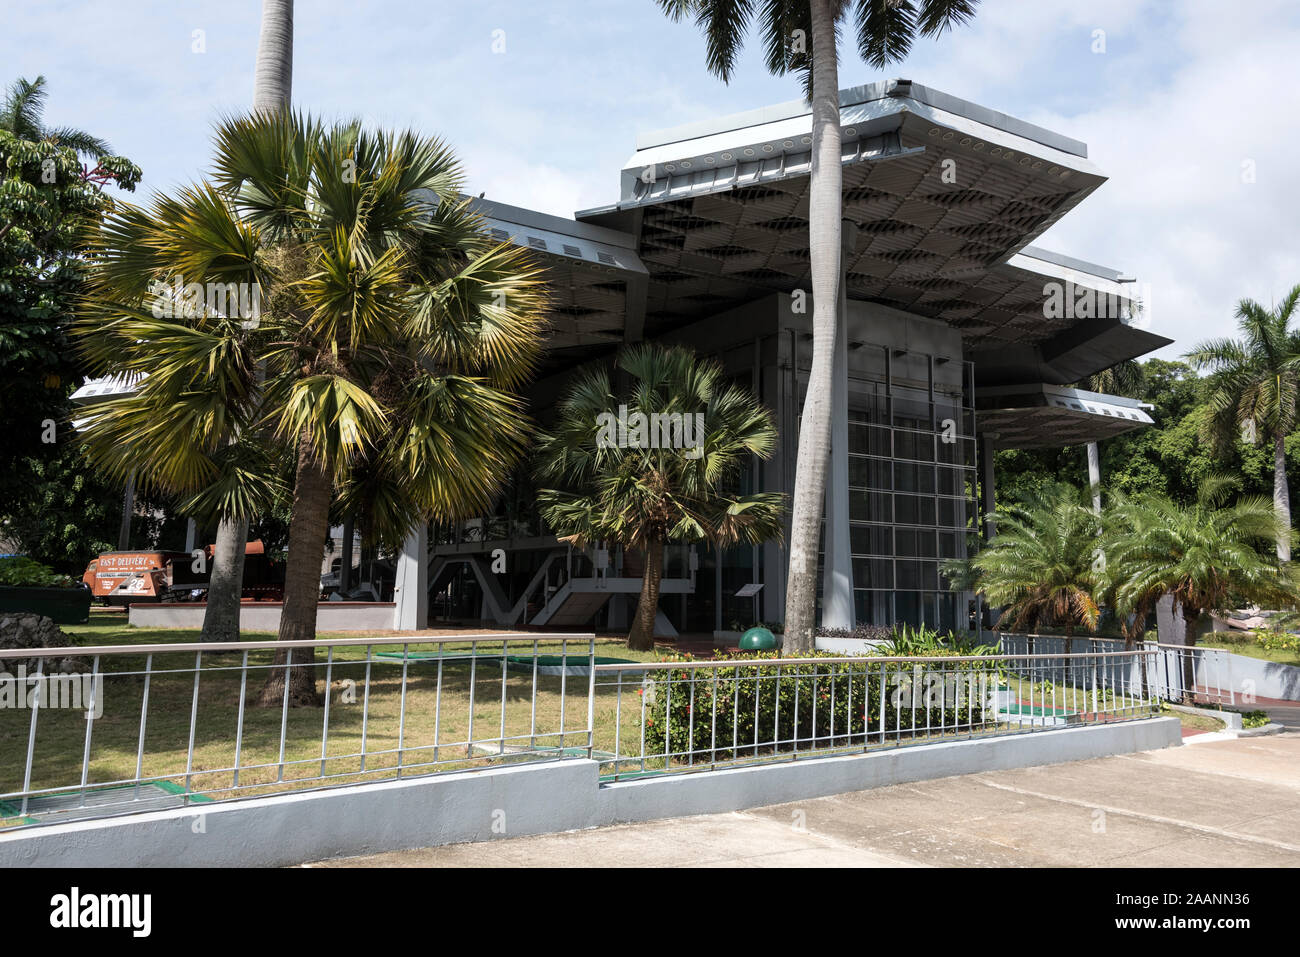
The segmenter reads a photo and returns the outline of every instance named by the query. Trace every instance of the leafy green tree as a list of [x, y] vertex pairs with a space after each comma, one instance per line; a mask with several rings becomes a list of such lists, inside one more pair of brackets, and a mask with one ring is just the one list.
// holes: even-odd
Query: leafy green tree
[[[39, 77], [34, 81], [19, 79], [10, 88], [0, 108], [0, 430], [6, 438], [0, 451], [0, 519], [29, 494], [30, 460], [48, 460], [57, 455], [70, 434], [68, 394], [80, 383], [84, 371], [65, 334], [78, 296], [86, 276], [86, 233], [114, 203], [106, 184], [130, 191], [139, 181], [142, 172], [124, 157], [114, 157], [105, 142], [80, 130], [49, 127], [44, 120], [45, 80]], [[94, 157], [97, 164], [92, 172], [83, 167], [82, 154]]]
[[[117, 472], [134, 469], [167, 487], [186, 490], [221, 514], [253, 514], [281, 450], [295, 457], [281, 640], [312, 640], [315, 632], [321, 561], [333, 501], [364, 517], [376, 540], [395, 549], [419, 522], [476, 515], [489, 504], [524, 447], [527, 430], [517, 389], [531, 372], [548, 303], [541, 275], [525, 249], [492, 241], [460, 192], [462, 171], [448, 146], [413, 133], [369, 132], [355, 122], [325, 126], [308, 117], [277, 111], [224, 121], [217, 130], [217, 152], [210, 181], [111, 217], [103, 233], [96, 290], [81, 321], [88, 353], [102, 366], [148, 374], [136, 395], [107, 405], [90, 426], [100, 460]], [[179, 274], [189, 283], [249, 283], [266, 292], [257, 322], [203, 305], [159, 318], [148, 305], [155, 283]], [[309, 655], [297, 652], [290, 673], [289, 699], [297, 705], [319, 701]], [[261, 693], [264, 704], [281, 701], [285, 669], [276, 668]]]
[[1077, 487], [1061, 484], [1050, 486], [1021, 505], [1012, 505], [999, 512], [994, 539], [970, 563], [977, 576], [978, 590], [991, 606], [1004, 608], [996, 627], [1019, 629], [1045, 626], [1064, 626], [1069, 654], [1076, 626], [1095, 630], [1099, 614], [1096, 600], [1099, 517], [1082, 503]]
[[85, 131], [68, 127], [50, 127], [45, 123], [44, 116], [47, 95], [44, 76], [38, 76], [33, 82], [19, 77], [10, 87], [0, 110], [0, 131], [8, 132], [18, 139], [33, 142], [45, 142], [55, 146], [73, 149], [76, 153], [95, 158], [111, 156], [112, 151], [107, 142]]
[[[543, 517], [562, 539], [580, 546], [606, 540], [640, 552], [646, 557], [642, 588], [628, 644], [633, 649], [652, 649], [665, 545], [670, 543], [757, 544], [781, 535], [784, 501], [781, 493], [738, 494], [738, 475], [757, 458], [768, 458], [776, 444], [776, 427], [769, 411], [744, 389], [726, 383], [721, 365], [682, 349], [646, 345], [629, 348], [618, 358], [618, 366], [632, 381], [627, 395], [616, 399], [607, 369], [580, 374], [559, 404], [556, 425], [540, 439], [538, 451], [539, 501]], [[615, 434], [613, 424], [621, 407], [626, 407], [627, 437]], [[656, 421], [677, 423], [667, 443], [654, 430]]]
[[1290, 561], [1291, 518], [1285, 440], [1296, 427], [1297, 399], [1300, 394], [1300, 330], [1290, 326], [1300, 302], [1300, 284], [1295, 285], [1272, 311], [1249, 299], [1241, 299], [1236, 312], [1242, 339], [1215, 339], [1202, 342], [1186, 355], [1197, 368], [1209, 370], [1209, 399], [1213, 414], [1202, 433], [1217, 450], [1230, 445], [1240, 434], [1253, 444], [1256, 440], [1273, 446], [1273, 502], [1281, 521], [1276, 546], [1279, 561]]
[[0, 536], [8, 540], [12, 548], [32, 556], [62, 572], [80, 577], [89, 561], [98, 554], [113, 547], [121, 521], [121, 490], [94, 470], [86, 460], [81, 443], [74, 438], [60, 443], [53, 454], [23, 459], [17, 466], [24, 492], [6, 504], [0, 519]]
[[859, 52], [870, 65], [881, 69], [905, 57], [916, 37], [935, 37], [973, 17], [978, 0], [769, 0], [656, 0], [672, 19], [692, 18], [705, 36], [708, 70], [728, 83], [751, 25], [760, 31], [768, 71], [779, 76], [791, 71], [801, 74], [812, 111], [812, 158], [809, 203], [810, 278], [813, 301], [813, 356], [800, 425], [791, 525], [790, 562], [786, 584], [785, 649], [798, 653], [813, 650], [819, 541], [829, 457], [833, 357], [838, 324], [838, 291], [841, 247], [842, 169], [837, 43], [841, 24], [847, 22], [855, 35]]

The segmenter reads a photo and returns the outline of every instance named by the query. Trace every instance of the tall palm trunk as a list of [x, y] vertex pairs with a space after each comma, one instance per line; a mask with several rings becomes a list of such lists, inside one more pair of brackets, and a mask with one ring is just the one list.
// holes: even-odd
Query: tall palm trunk
[[836, 48], [831, 0], [811, 0], [813, 139], [809, 223], [810, 257], [813, 300], [813, 358], [800, 426], [791, 522], [790, 561], [787, 578], [785, 650], [796, 654], [811, 651], [814, 645], [817, 554], [828, 466], [833, 364], [838, 320], [838, 286], [840, 267], [842, 176]]
[[1094, 513], [1100, 516], [1101, 512], [1101, 478], [1098, 442], [1088, 442], [1087, 447], [1087, 457], [1089, 480]]
[[1277, 543], [1277, 558], [1283, 562], [1289, 562], [1291, 558], [1290, 538], [1291, 518], [1284, 441], [1285, 436], [1280, 432], [1274, 437], [1274, 501], [1275, 509], [1283, 526], [1279, 531]]
[[[201, 639], [205, 641], [239, 641], [239, 610], [242, 591], [242, 579], [249, 520], [247, 516], [223, 518], [218, 529]], [[253, 107], [256, 111], [286, 108], [290, 105], [292, 72], [293, 0], [263, 0], [262, 21], [255, 72]]]
[[650, 541], [645, 544], [645, 559], [642, 586], [633, 624], [628, 637], [628, 648], [635, 650], [651, 650], [654, 646], [654, 637], [663, 567], [664, 543], [656, 541]]
[[240, 614], [243, 571], [245, 559], [248, 519], [221, 519], [218, 526], [210, 573], [207, 601], [200, 641], [209, 642], [232, 642], [240, 640]]
[[293, 0], [263, 0], [261, 28], [256, 66], [253, 105], [255, 111], [273, 110], [290, 106], [293, 55]]
[[[280, 642], [315, 639], [323, 546], [328, 530], [332, 484], [328, 468], [317, 454], [306, 433], [299, 440], [283, 604], [278, 635]], [[285, 671], [289, 671], [288, 701], [295, 706], [313, 706], [321, 702], [316, 690], [313, 648], [278, 650], [271, 671], [261, 693], [259, 703], [265, 706], [278, 706], [283, 702]]]

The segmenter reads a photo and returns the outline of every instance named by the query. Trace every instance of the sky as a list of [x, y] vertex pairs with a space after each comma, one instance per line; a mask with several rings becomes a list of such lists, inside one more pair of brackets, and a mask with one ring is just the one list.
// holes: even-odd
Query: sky
[[[1156, 354], [1173, 359], [1204, 337], [1234, 335], [1236, 302], [1245, 296], [1271, 306], [1300, 280], [1300, 2], [1282, 0], [982, 0], [973, 23], [917, 45], [905, 61], [882, 72], [866, 65], [847, 42], [841, 48], [841, 87], [901, 76], [1082, 140], [1109, 181], [1034, 243], [1136, 276], [1147, 309], [1141, 324], [1177, 342]], [[672, 23], [651, 0], [298, 0], [295, 9], [294, 105], [327, 118], [361, 117], [369, 123], [439, 135], [455, 147], [467, 171], [467, 192], [563, 216], [617, 199], [619, 171], [633, 153], [636, 134], [798, 98], [798, 79], [767, 75], [754, 41], [728, 86], [707, 72], [702, 39], [693, 23]], [[145, 170], [141, 191], [167, 190], [204, 175], [214, 120], [250, 107], [261, 3], [251, 0], [0, 0], [0, 81], [45, 75], [49, 93], [47, 124], [77, 126], [103, 138]]]

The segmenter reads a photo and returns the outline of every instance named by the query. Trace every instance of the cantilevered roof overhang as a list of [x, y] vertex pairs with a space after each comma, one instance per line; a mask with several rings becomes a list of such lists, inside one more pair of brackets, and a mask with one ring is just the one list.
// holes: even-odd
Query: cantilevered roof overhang
[[1146, 411], [1152, 406], [1133, 399], [1047, 384], [1027, 384], [975, 389], [976, 413], [980, 433], [991, 440], [997, 449], [1023, 449], [1081, 444], [1102, 440], [1153, 423]]
[[[1105, 181], [1083, 143], [905, 80], [890, 80], [841, 91], [845, 217], [858, 225], [858, 242], [847, 264], [848, 296], [943, 320], [961, 330], [970, 350], [1049, 341], [1076, 324], [1072, 318], [1051, 318], [1044, 308], [1044, 285], [1069, 272], [1076, 283], [1112, 299], [1117, 314], [1131, 307], [1123, 277], [1113, 271], [1072, 269], [1069, 259], [1025, 247]], [[619, 202], [576, 214], [579, 220], [615, 228], [639, 236], [639, 252], [650, 273], [645, 332], [651, 336], [769, 292], [807, 288], [811, 115], [805, 103], [795, 102], [643, 136], [622, 174]]]
[[648, 273], [635, 250], [636, 238], [620, 231], [482, 199], [471, 202], [492, 238], [527, 247], [545, 268], [553, 301], [546, 350], [562, 354], [548, 358], [575, 362], [624, 342], [631, 330], [633, 339], [640, 339], [640, 318], [643, 314]]

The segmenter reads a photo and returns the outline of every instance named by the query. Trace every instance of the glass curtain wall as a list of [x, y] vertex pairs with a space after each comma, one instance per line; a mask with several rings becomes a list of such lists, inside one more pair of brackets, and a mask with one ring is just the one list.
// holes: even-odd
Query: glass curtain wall
[[856, 621], [861, 624], [922, 624], [942, 630], [967, 628], [963, 597], [950, 591], [940, 569], [943, 560], [966, 557], [968, 525], [975, 514], [976, 453], [972, 364], [865, 344], [850, 354], [848, 431], [850, 532]]

